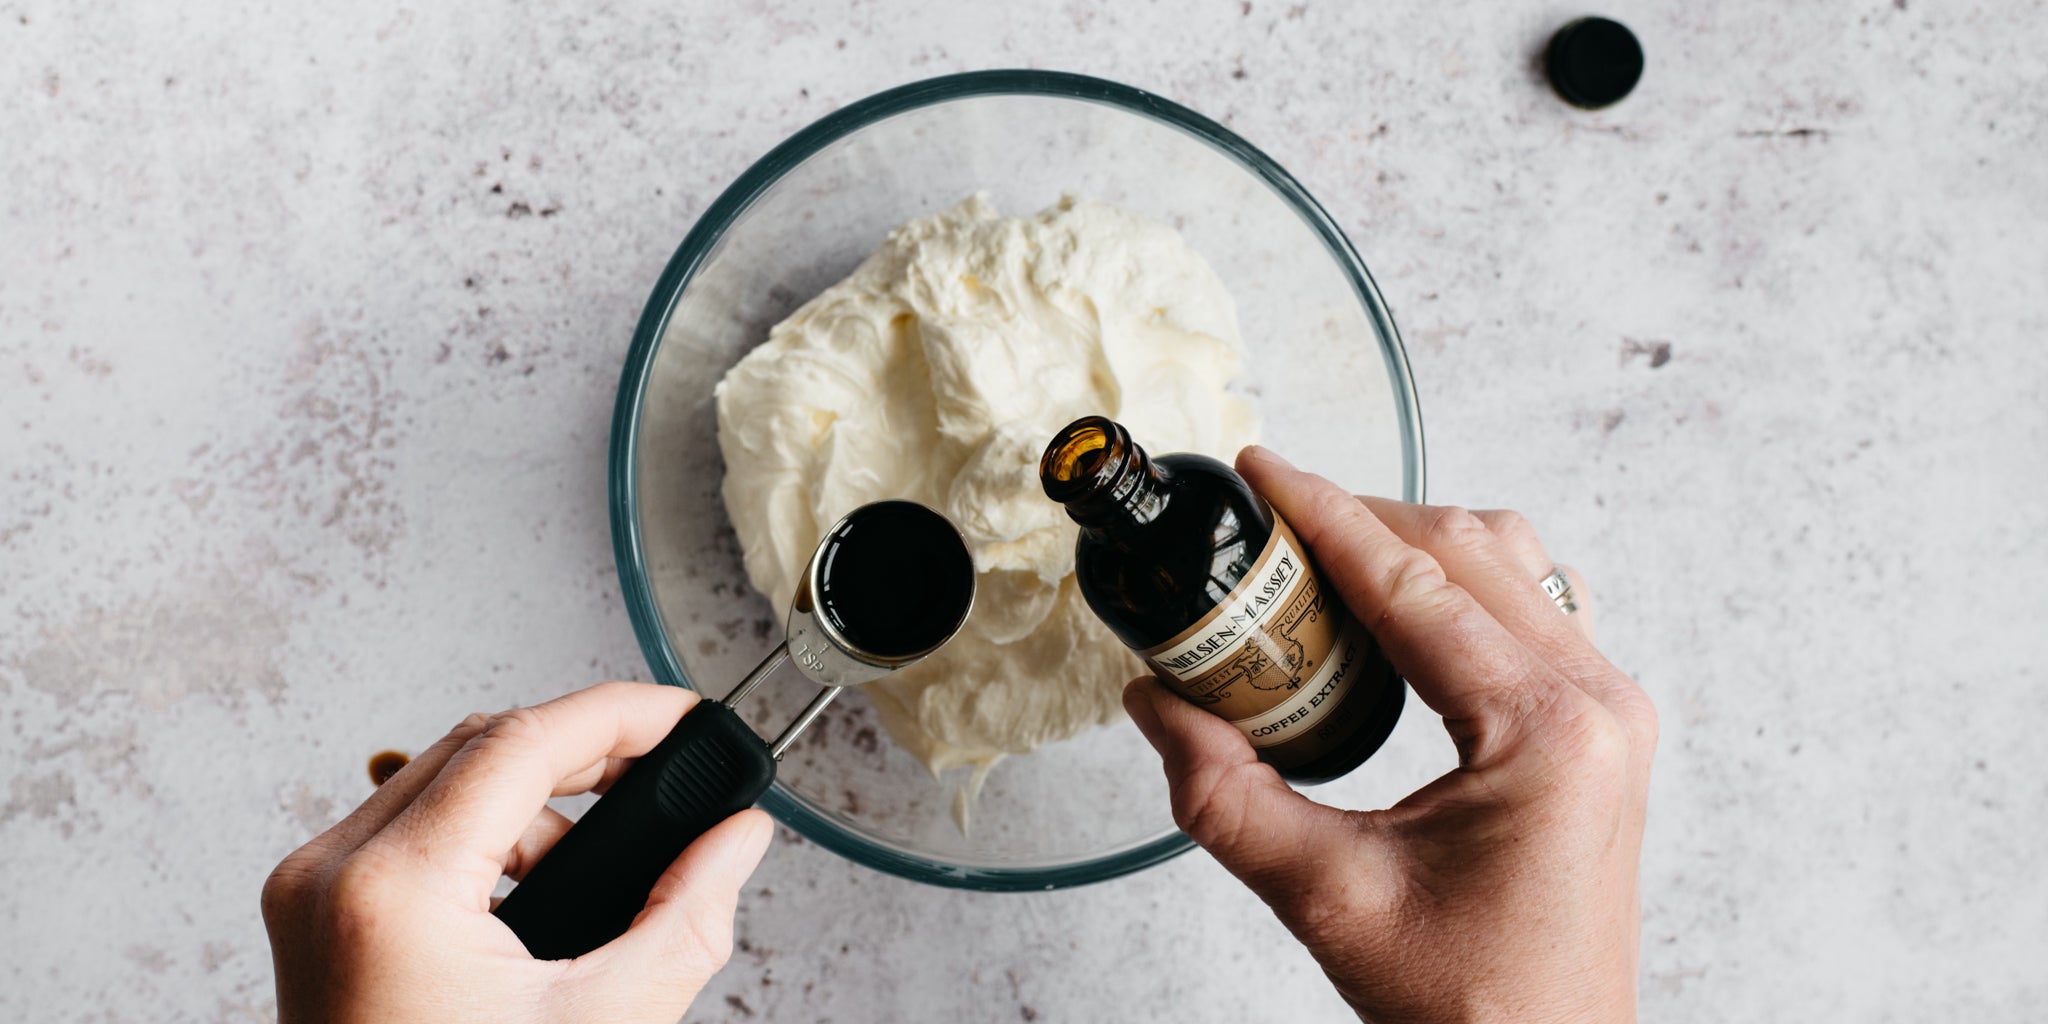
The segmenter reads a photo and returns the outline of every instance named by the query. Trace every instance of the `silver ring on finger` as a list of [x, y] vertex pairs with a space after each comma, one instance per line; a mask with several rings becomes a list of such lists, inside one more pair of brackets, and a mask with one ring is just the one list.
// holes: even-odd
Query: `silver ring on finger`
[[1554, 566], [1549, 575], [1542, 580], [1541, 585], [1544, 593], [1567, 615], [1573, 614], [1579, 610], [1569, 577], [1562, 569]]

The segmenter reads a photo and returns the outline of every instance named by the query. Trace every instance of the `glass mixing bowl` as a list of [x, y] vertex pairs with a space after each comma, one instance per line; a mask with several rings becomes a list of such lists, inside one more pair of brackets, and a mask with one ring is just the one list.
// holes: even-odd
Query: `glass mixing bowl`
[[[1265, 443], [1356, 491], [1421, 499], [1424, 455], [1415, 394], [1398, 332], [1368, 272], [1341, 231], [1300, 185], [1264, 154], [1208, 118], [1134, 88], [1073, 74], [996, 70], [926, 80], [859, 101], [806, 128], [759, 160], [714, 202], [682, 242], [647, 302], [623, 370], [610, 442], [610, 512], [625, 604], [656, 679], [721, 695], [779, 641], [784, 613], [750, 588], [723, 502], [712, 393], [717, 380], [781, 318], [847, 273], [897, 225], [983, 190], [1004, 214], [1033, 213], [1069, 193], [1110, 202], [1174, 225], [1216, 270], [1238, 303], [1247, 370], [1237, 385], [1262, 414]], [[1103, 880], [1157, 863], [1191, 846], [1173, 825], [1157, 757], [1126, 720], [997, 764], [962, 830], [950, 813], [965, 772], [937, 779], [890, 741], [859, 692], [844, 695], [786, 756], [762, 807], [807, 839], [872, 868], [935, 884], [990, 890], [1046, 889]], [[759, 732], [774, 736], [814, 691], [788, 670], [747, 699], [740, 711]]]

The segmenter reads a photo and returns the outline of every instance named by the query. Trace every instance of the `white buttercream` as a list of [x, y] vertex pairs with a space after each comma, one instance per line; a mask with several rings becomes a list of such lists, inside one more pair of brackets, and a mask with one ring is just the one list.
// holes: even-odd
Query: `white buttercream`
[[1057, 429], [1085, 414], [1112, 415], [1153, 452], [1198, 451], [1226, 459], [1256, 438], [1257, 422], [1248, 404], [1225, 389], [1240, 369], [1235, 306], [1214, 272], [1174, 229], [1112, 206], [1069, 198], [1030, 217], [1002, 217], [978, 195], [943, 213], [906, 222], [851, 274], [798, 309], [729, 372], [716, 390], [719, 439], [726, 466], [724, 496], [752, 584], [786, 608], [823, 529], [859, 504], [889, 497], [921, 501], [948, 514], [969, 540], [980, 575], [976, 608], [959, 637], [926, 661], [866, 687], [892, 737], [934, 771], [967, 763], [984, 770], [997, 760], [1079, 732], [1120, 715], [1119, 689], [1142, 665], [1091, 613], [1072, 582], [1075, 525], [1040, 491], [1036, 462]]

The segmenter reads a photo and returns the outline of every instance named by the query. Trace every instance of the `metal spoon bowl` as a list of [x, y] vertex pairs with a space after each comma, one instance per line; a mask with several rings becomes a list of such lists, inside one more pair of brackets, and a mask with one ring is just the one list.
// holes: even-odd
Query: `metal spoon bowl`
[[[793, 661], [803, 675], [823, 688], [770, 745], [770, 753], [777, 760], [844, 688], [870, 682], [916, 662], [940, 649], [956, 635], [971, 613], [975, 595], [973, 570], [965, 539], [945, 516], [917, 502], [885, 501], [861, 506], [835, 524], [813, 553], [788, 614], [784, 640], [722, 700], [727, 708], [735, 707], [785, 660]], [[919, 518], [929, 520], [931, 541], [956, 546], [966, 565], [965, 602], [959, 605], [950, 627], [938, 641], [905, 654], [888, 654], [865, 650], [847, 637], [830, 616], [821, 613], [815, 596], [825, 591], [834, 560], [825, 556], [835, 543], [848, 543], [859, 517], [902, 512], [914, 509]]]

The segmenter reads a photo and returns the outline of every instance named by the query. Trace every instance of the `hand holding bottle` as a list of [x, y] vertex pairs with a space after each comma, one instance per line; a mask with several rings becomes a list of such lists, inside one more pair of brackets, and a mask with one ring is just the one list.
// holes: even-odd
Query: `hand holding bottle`
[[1296, 531], [1325, 580], [1375, 636], [1419, 697], [1443, 718], [1459, 752], [1459, 767], [1384, 811], [1344, 811], [1317, 803], [1289, 788], [1273, 768], [1257, 760], [1245, 734], [1142, 677], [1126, 689], [1126, 707], [1164, 759], [1177, 824], [1265, 901], [1311, 951], [1348, 1003], [1371, 1021], [1633, 1020], [1639, 920], [1637, 869], [1657, 717], [1646, 695], [1593, 648], [1585, 609], [1567, 618], [1538, 585], [1552, 563], [1521, 518], [1356, 497], [1255, 447], [1239, 457], [1238, 470]]

